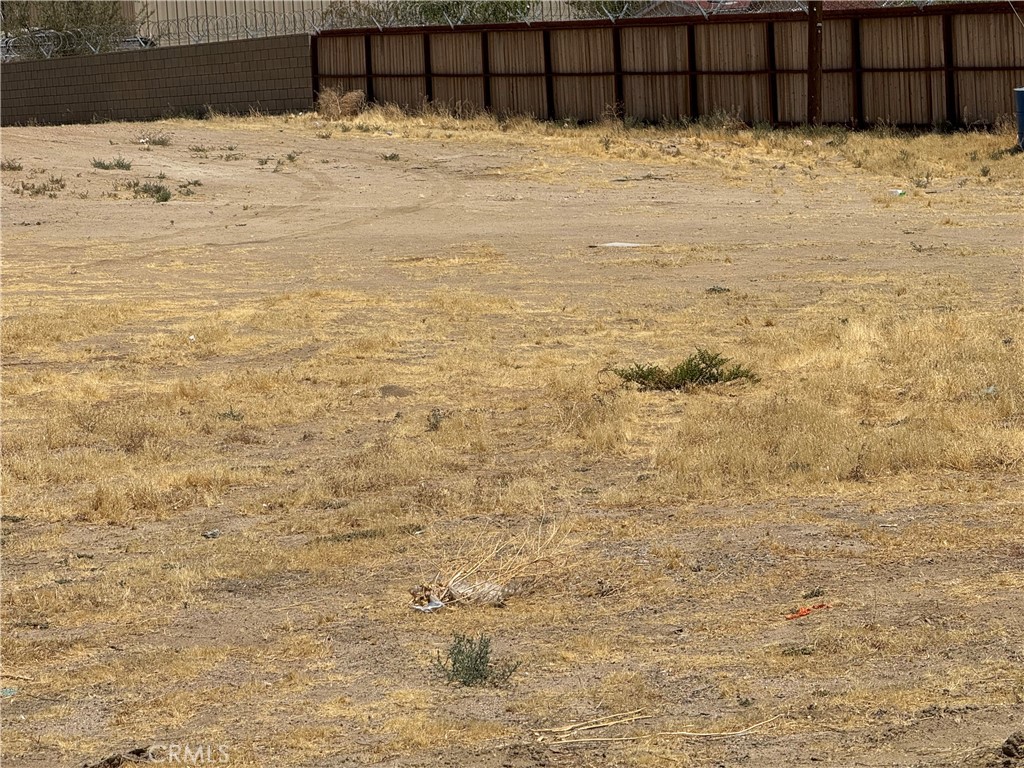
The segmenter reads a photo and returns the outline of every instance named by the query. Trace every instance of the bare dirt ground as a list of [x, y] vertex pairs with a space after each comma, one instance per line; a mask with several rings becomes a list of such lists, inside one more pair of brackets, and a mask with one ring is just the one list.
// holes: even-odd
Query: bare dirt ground
[[[1009, 133], [910, 137], [761, 131], [708, 126], [675, 131], [404, 118], [383, 111], [332, 124], [310, 116], [3, 129], [3, 765], [80, 767], [143, 746], [189, 745], [233, 766], [738, 766], [1024, 766], [1003, 741], [1024, 727], [1024, 431], [1021, 156], [1007, 153]], [[672, 392], [638, 392], [612, 372], [635, 362], [674, 365], [699, 347], [718, 351], [754, 369], [759, 381]], [[529, 584], [499, 607], [464, 603], [429, 614], [410, 609], [410, 586], [448, 578], [476, 563], [493, 583], [519, 571]], [[496, 658], [520, 663], [506, 687], [448, 686], [432, 667], [456, 634], [489, 636]], [[645, 718], [560, 736], [541, 730], [623, 713]]]

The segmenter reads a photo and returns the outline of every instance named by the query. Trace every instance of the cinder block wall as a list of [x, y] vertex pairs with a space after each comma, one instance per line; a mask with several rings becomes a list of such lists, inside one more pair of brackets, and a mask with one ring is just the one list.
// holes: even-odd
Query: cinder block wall
[[4, 125], [32, 123], [44, 124], [157, 118], [201, 110], [208, 106], [218, 111], [247, 113], [253, 108], [267, 113], [311, 109], [313, 100], [309, 35], [286, 36], [33, 61], [4, 63], [0, 83], [0, 121]]

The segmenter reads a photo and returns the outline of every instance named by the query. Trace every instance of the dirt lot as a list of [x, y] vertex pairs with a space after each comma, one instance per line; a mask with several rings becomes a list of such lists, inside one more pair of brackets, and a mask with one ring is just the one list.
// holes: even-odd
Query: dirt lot
[[[659, 130], [413, 118], [378, 112], [332, 123], [310, 116], [3, 129], [3, 765], [78, 766], [147, 746], [166, 764], [173, 744], [232, 766], [764, 766], [1024, 766], [1004, 740], [1024, 727], [1024, 314], [1022, 156], [1009, 154], [1010, 133], [939, 136], [752, 131], [721, 124]], [[674, 391], [642, 391], [614, 373], [634, 363], [675, 365], [699, 348], [719, 352], [754, 370], [758, 379]], [[458, 635], [489, 637], [496, 662], [519, 663], [505, 686], [448, 685], [435, 667]], [[504, 608], [464, 600], [429, 614], [410, 608], [410, 587], [458, 582], [508, 588]], [[545, 731], [591, 720], [597, 728]]]

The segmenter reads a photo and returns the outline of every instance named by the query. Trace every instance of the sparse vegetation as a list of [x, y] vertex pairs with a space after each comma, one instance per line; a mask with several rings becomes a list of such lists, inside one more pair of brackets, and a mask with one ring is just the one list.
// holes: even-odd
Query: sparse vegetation
[[163, 147], [171, 145], [171, 136], [163, 132], [146, 132], [139, 135], [136, 143], [146, 146], [159, 146]]
[[388, 153], [382, 153], [380, 156], [381, 159], [385, 161], [397, 161], [400, 159], [400, 155], [395, 152], [390, 152]]
[[144, 183], [136, 179], [126, 184], [126, 188], [132, 192], [135, 198], [148, 197], [159, 203], [167, 202], [171, 197], [171, 191], [165, 185], [152, 183], [148, 182]]
[[92, 159], [92, 166], [99, 169], [108, 170], [116, 169], [121, 170], [130, 170], [132, 166], [132, 162], [120, 156], [119, 156], [112, 161], [107, 161], [96, 159]]
[[20, 180], [11, 185], [10, 189], [14, 194], [21, 195], [27, 194], [32, 197], [45, 195], [51, 198], [57, 197], [57, 193], [66, 188], [66, 183], [63, 177], [60, 176], [50, 175], [45, 182], [33, 182], [24, 180]]
[[481, 686], [499, 687], [507, 684], [518, 669], [521, 663], [508, 661], [496, 662], [491, 659], [491, 639], [481, 633], [477, 638], [456, 634], [443, 656], [439, 651], [433, 661], [434, 671], [449, 683], [457, 683], [466, 687]]
[[22, 163], [17, 158], [4, 158], [0, 164], [0, 170], [5, 171], [19, 171], [23, 169]]
[[198, 179], [188, 179], [178, 184], [178, 193], [184, 196], [190, 196], [195, 194], [195, 188], [202, 186], [202, 181]]

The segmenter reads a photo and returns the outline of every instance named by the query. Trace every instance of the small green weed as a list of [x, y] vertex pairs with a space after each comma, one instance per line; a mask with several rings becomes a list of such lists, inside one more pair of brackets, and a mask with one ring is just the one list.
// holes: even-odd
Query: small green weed
[[132, 162], [120, 156], [119, 156], [111, 161], [105, 161], [97, 159], [92, 159], [92, 166], [99, 169], [108, 170], [116, 169], [123, 170], [130, 170], [132, 166]]
[[132, 191], [135, 198], [148, 197], [159, 203], [167, 202], [171, 197], [171, 192], [165, 185], [148, 183], [142, 184], [137, 179], [126, 186]]
[[698, 348], [695, 353], [673, 368], [668, 370], [660, 366], [634, 363], [628, 368], [611, 370], [625, 381], [637, 384], [642, 391], [659, 390], [675, 390], [709, 385], [743, 379], [755, 382], [759, 379], [750, 369], [738, 364], [727, 365], [732, 361], [718, 353]]
[[507, 684], [511, 677], [520, 666], [520, 662], [492, 662], [490, 639], [482, 634], [477, 638], [456, 634], [451, 644], [442, 658], [440, 650], [433, 661], [433, 669], [449, 683], [458, 683], [465, 686], [489, 686], [498, 687]]

